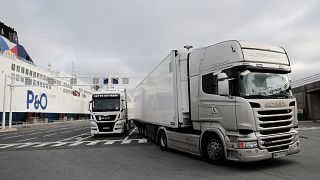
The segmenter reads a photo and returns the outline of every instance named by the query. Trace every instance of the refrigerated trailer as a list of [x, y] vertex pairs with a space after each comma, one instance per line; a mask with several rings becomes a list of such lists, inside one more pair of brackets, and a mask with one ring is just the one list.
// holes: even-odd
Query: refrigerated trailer
[[300, 151], [299, 135], [297, 129], [298, 125], [297, 116], [297, 103], [291, 92], [290, 79], [288, 75], [291, 71], [289, 59], [285, 50], [281, 47], [258, 43], [234, 40], [230, 40], [209, 46], [188, 51], [184, 50], [172, 50], [164, 59], [135, 89], [134, 106], [134, 122], [142, 134], [154, 140], [163, 149], [171, 148], [201, 156], [210, 162], [219, 163], [226, 159], [238, 161], [256, 161], [273, 158], [277, 158], [297, 153]]

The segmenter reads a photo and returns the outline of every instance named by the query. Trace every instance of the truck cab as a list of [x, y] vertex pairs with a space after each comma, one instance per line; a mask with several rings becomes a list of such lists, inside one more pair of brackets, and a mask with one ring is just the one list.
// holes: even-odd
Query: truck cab
[[[241, 41], [226, 41], [209, 47], [202, 53], [203, 49], [191, 52], [190, 57], [202, 55], [202, 61], [193, 60], [198, 63], [200, 68], [196, 70], [191, 68], [191, 72], [199, 74], [198, 79], [191, 78], [191, 82], [195, 83], [199, 83], [198, 89], [191, 90], [195, 96], [192, 104], [198, 104], [198, 108], [192, 108], [191, 115], [192, 124], [194, 128], [201, 131], [200, 152], [206, 156], [210, 156], [210, 147], [217, 146], [216, 142], [208, 140], [215, 136], [221, 144], [224, 150], [222, 153], [227, 159], [241, 161], [255, 161], [272, 158], [276, 158], [300, 152], [300, 146], [299, 137], [297, 129], [298, 125], [297, 117], [296, 100], [292, 95], [289, 74], [291, 71], [289, 59], [285, 50], [281, 47], [257, 43]], [[210, 159], [216, 159], [213, 157], [206, 157]]]
[[129, 130], [129, 124], [127, 114], [127, 107], [126, 90], [112, 90], [114, 91], [109, 91], [102, 93], [97, 93], [92, 95], [92, 99], [89, 105], [89, 110], [91, 113], [91, 135], [94, 136], [98, 134], [110, 134], [123, 133]]

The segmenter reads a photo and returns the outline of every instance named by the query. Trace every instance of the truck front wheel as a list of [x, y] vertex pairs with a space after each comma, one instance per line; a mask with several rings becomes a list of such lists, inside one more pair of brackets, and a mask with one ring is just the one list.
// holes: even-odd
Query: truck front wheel
[[216, 138], [211, 138], [213, 139], [208, 139], [204, 140], [203, 146], [202, 149], [204, 158], [209, 162], [215, 164], [220, 164], [224, 162], [225, 158], [223, 145], [220, 139]]
[[166, 135], [164, 131], [160, 131], [159, 134], [159, 138], [158, 139], [160, 147], [162, 150], [167, 150], [168, 146], [167, 145], [167, 139]]

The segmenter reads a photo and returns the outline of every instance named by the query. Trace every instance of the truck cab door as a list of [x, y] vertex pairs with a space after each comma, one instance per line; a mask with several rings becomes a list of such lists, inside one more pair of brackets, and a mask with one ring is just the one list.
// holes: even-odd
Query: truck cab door
[[201, 130], [213, 128], [222, 127], [226, 130], [232, 130], [237, 128], [236, 124], [235, 107], [235, 98], [231, 96], [227, 95], [223, 93], [219, 93], [218, 80], [218, 76], [211, 72], [201, 76], [201, 89], [199, 89], [199, 120], [201, 123]]

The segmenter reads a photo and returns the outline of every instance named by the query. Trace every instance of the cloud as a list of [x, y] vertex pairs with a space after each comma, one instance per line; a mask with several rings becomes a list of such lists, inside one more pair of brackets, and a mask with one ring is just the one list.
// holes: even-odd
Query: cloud
[[287, 50], [293, 66], [292, 77], [301, 77], [305, 69], [311, 69], [314, 74], [318, 72], [314, 65], [320, 66], [317, 62], [319, 58], [318, 50], [320, 39], [319, 33], [320, 28], [319, 21], [320, 13], [319, 2], [312, 0], [302, 2], [297, 0], [289, 1], [251, 1], [247, 0], [239, 1], [214, 1], [210, 0], [188, 1], [183, 0], [173, 1], [164, 0], [160, 1], [140, 0], [124, 1], [114, 0], [102, 1], [94, 0], [90, 1], [62, 0], [50, 1], [32, 0], [28, 1], [18, 0], [12, 0], [1, 3], [0, 12], [0, 19], [17, 30], [21, 42], [29, 52], [38, 66], [45, 67], [51, 62], [58, 70], [71, 72], [72, 61], [78, 74], [87, 75], [104, 76], [109, 73], [132, 76], [145, 76], [173, 49], [181, 49], [184, 45], [189, 44], [198, 47], [209, 45], [229, 39], [236, 39], [263, 42], [282, 46]]

